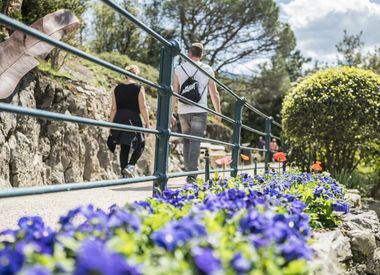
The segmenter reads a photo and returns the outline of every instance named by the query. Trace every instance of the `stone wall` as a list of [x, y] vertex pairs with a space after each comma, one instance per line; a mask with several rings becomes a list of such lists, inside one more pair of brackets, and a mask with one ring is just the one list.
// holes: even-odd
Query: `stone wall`
[[312, 246], [315, 251], [315, 257], [313, 261], [316, 270], [315, 274], [347, 274], [358, 275], [373, 274], [380, 275], [380, 221], [375, 211], [361, 207], [357, 202], [357, 194], [354, 193], [355, 196], [346, 196], [351, 203], [352, 208], [348, 214], [342, 216], [342, 224], [334, 230], [330, 231], [321, 230], [313, 232], [313, 237], [315, 241]]
[[[106, 148], [106, 141], [108, 134], [108, 129], [64, 122], [33, 118], [27, 116], [1, 112], [0, 117], [0, 187], [8, 187], [31, 186], [35, 185], [86, 181], [117, 178], [119, 174], [119, 167], [117, 158]], [[109, 91], [87, 85], [85, 83], [62, 78], [53, 78], [35, 70], [23, 78], [13, 96], [8, 102], [15, 105], [46, 110], [50, 111], [108, 121], [111, 99]], [[148, 174], [152, 172], [152, 162], [154, 150], [154, 137], [150, 136], [148, 140], [146, 150], [140, 162], [140, 173]]]
[[[108, 151], [106, 144], [109, 129], [72, 123], [42, 119], [10, 113], [0, 112], [0, 188], [28, 186], [78, 182], [117, 178], [120, 174], [119, 162], [117, 156]], [[85, 82], [55, 76], [35, 70], [25, 76], [19, 84], [12, 98], [6, 102], [20, 106], [108, 121], [111, 101], [110, 91], [92, 86]], [[151, 175], [153, 171], [154, 160], [154, 135], [146, 135], [147, 141], [144, 153], [138, 164], [138, 175]], [[178, 144], [180, 140], [172, 139], [169, 166], [169, 172], [179, 171], [183, 165], [182, 158], [182, 147]], [[229, 141], [231, 137], [231, 131], [223, 126], [208, 125], [208, 137]], [[152, 124], [156, 119], [156, 99], [147, 96]]]

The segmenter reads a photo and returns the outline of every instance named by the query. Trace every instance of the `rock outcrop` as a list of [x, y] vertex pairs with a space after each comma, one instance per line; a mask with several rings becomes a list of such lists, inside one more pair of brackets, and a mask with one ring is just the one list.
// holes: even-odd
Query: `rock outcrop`
[[[120, 174], [118, 152], [114, 155], [107, 149], [106, 142], [108, 135], [108, 129], [92, 126], [36, 118], [12, 113], [0, 112], [0, 188], [4, 188], [90, 181], [118, 178]], [[103, 88], [94, 87], [86, 82], [62, 77], [56, 77], [38, 70], [34, 70], [22, 79], [11, 98], [6, 102], [15, 105], [106, 121], [108, 122], [111, 102], [111, 92]], [[153, 171], [154, 161], [155, 139], [154, 135], [146, 135], [146, 145], [144, 153], [137, 165], [137, 171], [139, 175], [151, 175]], [[181, 140], [173, 138], [171, 142], [171, 150], [169, 164], [169, 172], [179, 172], [183, 166], [183, 157]], [[231, 137], [231, 130], [223, 126], [209, 125], [207, 130], [210, 137], [228, 141]], [[156, 119], [156, 99], [147, 96], [152, 124]]]
[[[313, 247], [316, 253], [313, 263], [317, 266], [317, 270], [316, 274], [357, 274], [355, 275], [373, 274], [380, 275], [380, 223], [376, 212], [372, 210], [357, 208], [352, 208], [350, 213], [342, 217], [342, 224], [336, 229], [332, 231], [314, 233], [314, 237], [315, 241]], [[357, 203], [357, 197], [351, 204]]]
[[[117, 156], [108, 151], [106, 144], [108, 129], [71, 123], [41, 119], [10, 113], [0, 112], [0, 188], [40, 185], [119, 178], [119, 168]], [[25, 76], [18, 86], [12, 98], [8, 102], [15, 105], [46, 110], [66, 114], [108, 121], [111, 100], [110, 92], [103, 89], [90, 86], [83, 82], [61, 78], [54, 78], [50, 75], [45, 75], [37, 70]], [[139, 164], [139, 174], [151, 174], [153, 169], [154, 136], [147, 136], [146, 150]]]

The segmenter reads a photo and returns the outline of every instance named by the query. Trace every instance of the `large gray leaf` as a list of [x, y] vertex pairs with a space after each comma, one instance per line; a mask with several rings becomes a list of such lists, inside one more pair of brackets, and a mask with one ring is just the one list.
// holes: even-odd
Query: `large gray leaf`
[[[19, 31], [15, 31], [8, 40], [0, 44], [0, 100], [10, 96], [23, 76], [39, 64], [37, 58], [44, 59], [54, 47], [40, 40], [29, 35], [26, 35]], [[67, 10], [59, 10], [55, 12], [48, 14], [31, 25], [31, 27], [36, 29], [55, 39], [60, 40], [68, 33], [73, 31], [79, 27], [80, 23], [77, 17], [71, 12]]]

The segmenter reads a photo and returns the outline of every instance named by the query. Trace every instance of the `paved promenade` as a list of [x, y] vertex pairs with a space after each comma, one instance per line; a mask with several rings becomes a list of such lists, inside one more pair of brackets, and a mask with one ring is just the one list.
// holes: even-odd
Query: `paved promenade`
[[[37, 215], [42, 217], [46, 223], [56, 229], [58, 218], [65, 214], [70, 210], [81, 205], [85, 205], [92, 204], [97, 207], [105, 210], [113, 204], [122, 206], [128, 202], [130, 203], [139, 200], [144, 200], [152, 195], [152, 190], [153, 182], [145, 182], [143, 183], [137, 183], [120, 186], [71, 191], [19, 197], [7, 198], [0, 199], [0, 231], [6, 228], [16, 228], [19, 217]], [[185, 184], [185, 178], [172, 179], [169, 183], [169, 188], [177, 188]]]
[[[146, 182], [142, 183], [137, 183], [120, 186], [90, 189], [37, 195], [8, 198], [0, 198], [0, 231], [7, 228], [13, 228], [17, 227], [17, 222], [20, 217], [37, 215], [42, 217], [47, 224], [56, 229], [59, 216], [66, 214], [69, 210], [82, 205], [92, 204], [97, 207], [105, 210], [109, 208], [112, 204], [116, 204], [122, 206], [127, 203], [145, 199], [152, 196], [152, 190], [153, 182]], [[185, 177], [181, 178], [169, 179], [168, 188], [179, 188], [185, 184]], [[264, 169], [259, 169], [257, 173], [262, 173]]]

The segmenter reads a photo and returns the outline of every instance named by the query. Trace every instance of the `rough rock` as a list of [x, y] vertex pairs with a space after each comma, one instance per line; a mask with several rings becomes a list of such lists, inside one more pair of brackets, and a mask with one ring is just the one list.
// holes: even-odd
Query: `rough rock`
[[361, 198], [360, 193], [357, 189], [348, 189], [346, 194], [345, 195], [345, 200], [349, 203], [351, 207], [357, 208], [361, 208], [362, 206]]
[[[0, 112], [0, 188], [62, 183], [87, 181], [118, 178], [120, 173], [117, 156], [109, 152], [106, 145], [108, 130], [104, 128], [83, 125], [58, 121], [45, 120], [22, 115]], [[92, 87], [82, 82], [66, 79], [58, 79], [35, 71], [26, 75], [18, 86], [13, 96], [8, 102], [15, 105], [36, 109], [41, 109], [55, 112], [107, 121], [108, 120], [111, 101], [110, 93], [104, 89]], [[154, 138], [148, 138], [146, 152], [142, 158], [139, 172], [146, 174], [151, 174], [153, 169], [151, 160]]]
[[376, 212], [372, 210], [368, 210], [352, 209], [350, 213], [344, 216], [343, 221], [342, 228], [348, 231], [357, 230], [369, 230], [372, 232], [378, 232], [380, 228], [380, 223], [378, 218]]
[[379, 261], [380, 257], [379, 244], [379, 235], [380, 223], [375, 211], [363, 209], [352, 209], [351, 213], [344, 216], [341, 230], [349, 237], [353, 256], [351, 267], [350, 274], [380, 274], [379, 269]]
[[354, 260], [359, 261], [362, 259], [365, 260], [373, 254], [377, 246], [376, 245], [376, 241], [375, 236], [372, 231], [366, 230], [352, 230], [354, 231], [349, 231], [348, 234], [350, 238], [353, 252], [355, 257], [359, 258]]
[[[120, 171], [117, 147], [115, 156], [108, 150], [106, 144], [109, 129], [59, 121], [54, 121], [10, 113], [0, 112], [0, 188], [42, 185], [111, 179], [120, 177]], [[5, 101], [14, 105], [100, 120], [108, 121], [111, 102], [110, 91], [103, 88], [96, 88], [85, 82], [49, 75], [34, 69], [22, 79], [12, 97]], [[137, 165], [137, 175], [152, 175], [154, 166], [155, 136], [147, 133], [145, 150]], [[183, 166], [183, 156], [181, 139], [176, 140], [172, 137], [170, 146], [169, 172], [179, 172]], [[208, 137], [230, 141], [230, 130], [226, 127], [207, 126], [210, 130]], [[152, 97], [147, 97], [151, 121], [155, 122], [157, 100]]]
[[377, 248], [374, 252], [370, 260], [368, 261], [367, 266], [367, 272], [371, 273], [372, 274], [380, 274], [380, 248]]
[[314, 234], [315, 241], [312, 246], [315, 251], [316, 255], [313, 262], [315, 265], [319, 266], [318, 274], [344, 274], [344, 268], [341, 263], [346, 261], [352, 258], [350, 243], [348, 238], [343, 235], [341, 231], [338, 229], [336, 230], [327, 232], [317, 233]]

